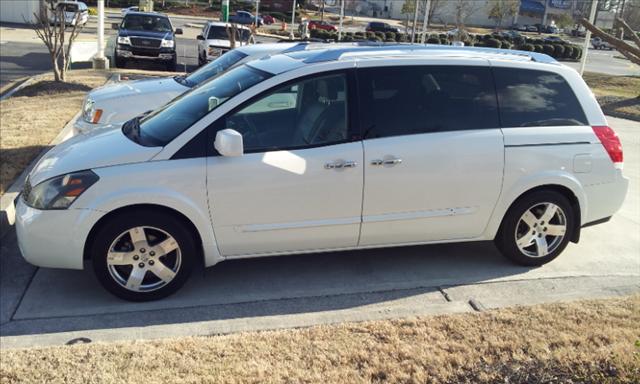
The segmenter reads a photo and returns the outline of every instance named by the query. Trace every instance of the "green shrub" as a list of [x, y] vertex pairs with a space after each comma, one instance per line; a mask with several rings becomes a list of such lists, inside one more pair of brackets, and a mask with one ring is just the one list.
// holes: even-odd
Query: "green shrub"
[[578, 46], [574, 46], [573, 49], [572, 57], [570, 58], [577, 60], [581, 58], [582, 54], [582, 47]]
[[534, 51], [540, 53], [544, 53], [543, 45], [538, 44], [534, 44]]
[[393, 32], [386, 32], [385, 35], [386, 39], [389, 40], [396, 41], [396, 34]]
[[502, 44], [499, 40], [492, 38], [485, 40], [485, 44], [487, 47], [496, 48], [501, 48]]
[[525, 39], [521, 36], [519, 36], [513, 39], [513, 43], [518, 46], [525, 44]]
[[565, 45], [564, 48], [563, 58], [567, 59], [571, 59], [573, 54], [574, 48], [572, 45]]
[[554, 46], [550, 44], [544, 44], [543, 47], [543, 53], [544, 53], [550, 56], [553, 56], [554, 52]]
[[397, 34], [396, 39], [397, 42], [408, 42], [409, 40], [407, 34], [401, 33], [399, 34]]
[[447, 34], [441, 33], [443, 34], [439, 34], [438, 37], [441, 39], [446, 39], [448, 38]]
[[366, 32], [366, 38], [370, 40], [375, 38], [376, 36], [374, 32]]
[[519, 47], [520, 50], [532, 52], [536, 49], [535, 48], [533, 44], [524, 44]]
[[555, 44], [554, 46], [554, 50], [553, 57], [556, 58], [563, 58], [564, 56], [565, 46], [564, 46], [561, 44]]
[[98, 10], [97, 12], [96, 8], [88, 8], [88, 14], [92, 16], [97, 16], [98, 14]]
[[381, 32], [375, 32], [375, 36], [378, 38], [383, 39], [385, 39], [385, 33]]
[[439, 44], [441, 43], [439, 38], [435, 37], [429, 37], [426, 42], [428, 43], [426, 44]]
[[511, 42], [507, 41], [503, 41], [502, 44], [501, 48], [504, 49], [511, 49], [513, 45]]
[[493, 38], [493, 35], [489, 34], [485, 34], [482, 38], [483, 41], [486, 41]]

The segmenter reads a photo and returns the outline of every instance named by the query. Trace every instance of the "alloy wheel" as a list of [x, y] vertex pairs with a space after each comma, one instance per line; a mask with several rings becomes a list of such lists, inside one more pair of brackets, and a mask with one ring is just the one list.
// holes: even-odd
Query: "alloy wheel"
[[525, 256], [536, 258], [544, 257], [554, 252], [561, 244], [567, 232], [567, 221], [565, 213], [558, 205], [547, 202], [536, 204], [525, 211], [517, 223], [515, 233], [515, 240], [518, 248]]

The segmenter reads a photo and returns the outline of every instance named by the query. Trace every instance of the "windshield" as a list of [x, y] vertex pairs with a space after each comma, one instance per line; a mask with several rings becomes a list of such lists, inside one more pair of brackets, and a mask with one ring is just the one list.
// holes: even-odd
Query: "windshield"
[[66, 12], [77, 12], [78, 10], [78, 5], [74, 4], [59, 3], [57, 7], [58, 9], [62, 9]]
[[210, 63], [202, 67], [191, 74], [186, 78], [189, 83], [196, 85], [208, 80], [233, 66], [247, 56], [247, 55], [236, 50], [231, 50], [214, 60]]
[[[211, 26], [209, 29], [207, 39], [225, 40], [229, 40], [229, 36], [227, 33], [227, 28], [224, 26]], [[236, 39], [241, 40], [245, 42], [250, 38], [251, 34], [249, 30], [240, 28], [237, 31]]]
[[127, 15], [123, 21], [122, 26], [123, 29], [139, 31], [164, 32], [171, 32], [172, 28], [169, 20], [165, 17], [150, 15]]
[[176, 98], [165, 106], [144, 117], [140, 122], [140, 143], [144, 145], [164, 146], [203, 117], [235, 95], [272, 76], [266, 73], [244, 65], [233, 69], [198, 86]]

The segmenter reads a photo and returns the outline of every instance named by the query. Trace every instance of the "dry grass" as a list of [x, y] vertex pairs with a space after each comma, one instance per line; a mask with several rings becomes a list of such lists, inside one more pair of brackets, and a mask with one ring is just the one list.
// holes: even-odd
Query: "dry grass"
[[585, 73], [584, 78], [595, 94], [604, 112], [609, 115], [640, 121], [640, 76], [614, 76], [602, 74], [590, 73]]
[[490, 312], [315, 327], [311, 328], [156, 341], [85, 345], [36, 349], [1, 351], [0, 383], [41, 383], [45, 382], [100, 383], [377, 383], [634, 383], [640, 382], [640, 295], [626, 298], [508, 309]]
[[54, 84], [51, 78], [45, 77], [40, 81], [30, 85], [0, 103], [0, 194], [4, 193], [11, 183], [22, 171], [55, 137], [80, 109], [85, 93], [89, 90], [105, 83], [109, 74], [91, 71], [72, 71], [69, 76], [69, 84]]

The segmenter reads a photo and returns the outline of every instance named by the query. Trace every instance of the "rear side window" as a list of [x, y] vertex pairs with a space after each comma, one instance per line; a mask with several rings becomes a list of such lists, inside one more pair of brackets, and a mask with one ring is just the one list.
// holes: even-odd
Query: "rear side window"
[[359, 96], [362, 127], [365, 139], [370, 138], [450, 131], [499, 128], [499, 123], [495, 90], [490, 69], [486, 67], [464, 66], [403, 66], [393, 67], [362, 68], [358, 70]]
[[522, 127], [572, 125], [589, 125], [580, 104], [570, 86], [562, 76], [551, 72], [510, 68], [493, 68], [497, 88], [501, 119], [503, 127]]

